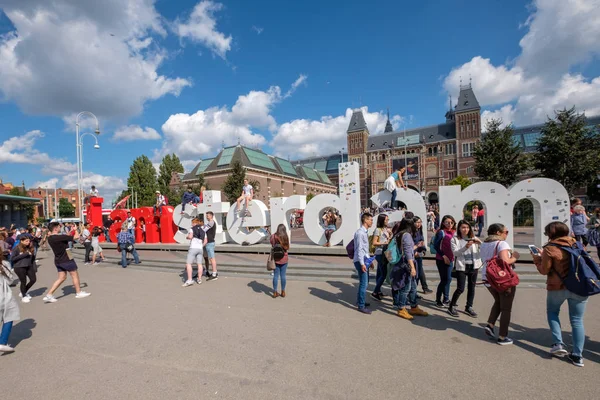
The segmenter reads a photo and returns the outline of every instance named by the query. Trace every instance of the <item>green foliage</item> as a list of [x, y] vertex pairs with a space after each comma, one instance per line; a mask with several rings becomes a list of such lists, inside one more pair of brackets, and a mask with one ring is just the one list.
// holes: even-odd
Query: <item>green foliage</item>
[[459, 185], [461, 186], [461, 190], [463, 190], [467, 187], [472, 184], [472, 183], [468, 177], [461, 175], [460, 175], [455, 178], [447, 182], [446, 185], [450, 186], [453, 185]]
[[75, 217], [75, 207], [65, 198], [60, 198], [58, 208], [59, 214], [61, 218], [66, 218]]
[[171, 189], [170, 184], [172, 175], [174, 172], [179, 173], [183, 173], [184, 169], [179, 158], [176, 154], [168, 154], [163, 158], [159, 167], [158, 184], [159, 189], [163, 195], [167, 197], [169, 205], [176, 206], [180, 201], [181, 196], [177, 197], [177, 192]]
[[535, 168], [545, 177], [561, 182], [572, 198], [577, 189], [587, 187], [593, 183], [600, 168], [600, 135], [593, 130], [586, 127], [587, 123], [584, 115], [577, 113], [574, 107], [555, 112], [555, 118], [549, 118], [542, 130], [540, 138], [537, 143], [537, 152], [534, 157]]
[[311, 199], [315, 197], [315, 194], [311, 192], [306, 195], [306, 202], [308, 203]]
[[[242, 191], [243, 183], [246, 175], [245, 170], [240, 162], [236, 160], [232, 164], [232, 169], [223, 185], [222, 184], [221, 190], [227, 200], [232, 203], [235, 202], [240, 195]], [[256, 193], [256, 187], [255, 190]]]
[[486, 132], [482, 139], [475, 147], [474, 157], [475, 159], [475, 171], [478, 177], [484, 181], [490, 181], [499, 183], [505, 186], [509, 186], [518, 180], [518, 176], [527, 171], [527, 159], [523, 157], [523, 153], [521, 147], [513, 142], [513, 129], [511, 125], [500, 129], [502, 122], [500, 119], [491, 119], [486, 124]]
[[13, 188], [9, 190], [8, 195], [19, 196], [26, 196], [26, 192], [20, 187], [13, 187]]
[[530, 200], [526, 199], [520, 199], [515, 205], [513, 209], [513, 218], [514, 226], [533, 226], [534, 216], [534, 211], [533, 204]]
[[[156, 201], [155, 191], [158, 190], [158, 185], [156, 171], [150, 160], [146, 155], [142, 155], [134, 160], [133, 164], [132, 164], [127, 182], [128, 187], [132, 188], [137, 194], [138, 206], [153, 206]], [[132, 191], [126, 191], [125, 195], [130, 194]]]

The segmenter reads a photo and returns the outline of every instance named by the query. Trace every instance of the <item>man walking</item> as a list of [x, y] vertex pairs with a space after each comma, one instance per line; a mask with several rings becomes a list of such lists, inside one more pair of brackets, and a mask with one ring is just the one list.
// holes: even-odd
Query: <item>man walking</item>
[[[215, 255], [215, 246], [216, 224], [214, 220], [214, 214], [211, 210], [206, 213], [207, 222], [203, 228], [206, 233], [207, 242], [205, 247], [206, 251], [205, 264], [207, 271], [207, 280], [209, 281], [218, 280], [217, 265]], [[212, 268], [212, 273], [208, 274], [208, 269], [209, 261]], [[200, 271], [199, 274], [200, 277]]]
[[353, 261], [359, 277], [359, 286], [357, 298], [358, 311], [367, 314], [371, 314], [371, 310], [368, 309], [365, 300], [369, 277], [368, 268], [365, 264], [369, 254], [368, 229], [372, 226], [373, 218], [370, 213], [363, 213], [361, 217], [361, 222], [362, 226], [354, 233], [354, 243], [355, 249]]
[[194, 283], [192, 279], [193, 270], [192, 263], [196, 262], [198, 269], [197, 285], [202, 283], [202, 264], [203, 248], [207, 242], [206, 234], [202, 227], [202, 221], [198, 218], [194, 218], [192, 221], [192, 227], [186, 238], [191, 240], [187, 256], [186, 263], [187, 281], [181, 286], [186, 287], [190, 286]]
[[76, 231], [74, 236], [68, 235], [60, 234], [60, 224], [56, 222], [51, 222], [48, 227], [49, 231], [48, 242], [55, 256], [54, 262], [58, 272], [58, 278], [42, 300], [47, 303], [53, 303], [57, 301], [53, 294], [62, 284], [66, 279], [68, 273], [70, 274], [76, 294], [75, 298], [79, 299], [87, 297], [91, 294], [81, 290], [77, 264], [74, 260], [68, 248], [70, 242], [77, 240], [79, 236]]
[[127, 259], [127, 253], [131, 252], [134, 258], [135, 264], [140, 264], [139, 256], [135, 248], [135, 241], [134, 237], [127, 228], [126, 224], [122, 224], [121, 232], [117, 236], [117, 240], [118, 246], [121, 250], [121, 254], [122, 258], [121, 263], [122, 268], [126, 268], [128, 264]]
[[92, 249], [91, 242], [91, 234], [89, 230], [89, 223], [85, 223], [83, 226], [83, 231], [81, 235], [81, 239], [83, 243], [85, 250], [84, 263], [85, 265], [89, 265], [91, 260], [90, 255]]

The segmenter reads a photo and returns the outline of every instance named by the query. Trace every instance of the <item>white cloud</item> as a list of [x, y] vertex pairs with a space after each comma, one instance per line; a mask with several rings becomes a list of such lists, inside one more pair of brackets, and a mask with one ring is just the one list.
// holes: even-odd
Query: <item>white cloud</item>
[[44, 137], [44, 133], [38, 130], [34, 130], [19, 136], [12, 137], [4, 141], [0, 146], [0, 163], [27, 164], [41, 166], [40, 171], [47, 174], [58, 174], [69, 173], [77, 170], [75, 165], [63, 159], [51, 157], [47, 154], [34, 149], [35, 144], [37, 140]]
[[555, 110], [575, 106], [580, 112], [585, 110], [588, 115], [600, 114], [600, 77], [585, 78], [582, 74], [570, 72], [572, 68], [594, 60], [600, 53], [600, 0], [534, 0], [531, 14], [523, 26], [528, 30], [520, 41], [521, 52], [511, 64], [493, 66], [489, 59], [478, 56], [466, 63], [453, 69], [444, 81], [444, 88], [451, 93], [457, 93], [459, 75], [465, 84], [470, 74], [473, 79], [473, 88], [482, 106], [500, 105], [500, 108], [483, 111], [482, 118], [487, 119], [494, 117], [502, 117], [505, 122], [511, 120], [518, 125], [543, 122], [547, 116], [552, 116]]
[[51, 179], [44, 181], [39, 181], [35, 182], [32, 186], [32, 188], [49, 188], [47, 189], [54, 188], [58, 188], [59, 186], [59, 179], [57, 178], [51, 178]]
[[505, 126], [509, 125], [513, 123], [515, 119], [515, 109], [512, 104], [507, 104], [499, 109], [492, 111], [487, 110], [483, 111], [481, 117], [482, 131], [486, 131], [486, 124], [489, 120], [494, 119], [499, 119], [503, 122], [501, 126]]
[[160, 134], [154, 129], [150, 127], [143, 128], [138, 125], [131, 125], [127, 126], [118, 127], [114, 133], [113, 140], [124, 141], [147, 140], [157, 140], [161, 139]]
[[174, 25], [175, 33], [182, 38], [188, 38], [193, 41], [201, 43], [223, 59], [226, 59], [226, 53], [231, 50], [232, 35], [227, 36], [216, 29], [216, 20], [214, 14], [222, 9], [224, 5], [208, 0], [203, 0], [196, 5], [190, 15], [186, 22], [177, 21]]
[[168, 94], [179, 95], [182, 89], [192, 84], [188, 79], [172, 78], [158, 73], [158, 69], [166, 57], [166, 52], [154, 44], [153, 38], [167, 35], [154, 5], [154, 0], [107, 0], [100, 2], [65, 0], [29, 0], [25, 1], [3, 0], [2, 8], [16, 29], [0, 38], [0, 93], [5, 100], [14, 101], [25, 113], [62, 116], [88, 109], [100, 117], [122, 119], [141, 113], [145, 102], [156, 99]]
[[199, 162], [196, 160], [186, 160], [182, 161], [182, 164], [186, 173], [190, 172], [197, 164]]
[[256, 32], [258, 36], [259, 35], [264, 31], [264, 28], [254, 25], [252, 26], [252, 30]]
[[[82, 189], [87, 192], [92, 185], [95, 185], [100, 195], [104, 199], [103, 208], [110, 208], [110, 206], [117, 193], [127, 188], [125, 179], [114, 176], [107, 176], [91, 172], [84, 172], [82, 180]], [[73, 173], [65, 175], [61, 178], [59, 187], [66, 189], [77, 189], [77, 173]]]
[[[285, 98], [279, 86], [271, 86], [267, 91], [252, 91], [245, 95], [240, 95], [230, 110], [227, 106], [207, 108], [190, 115], [183, 113], [171, 115], [162, 127], [164, 139], [162, 149], [155, 151], [153, 161], [158, 161], [166, 154], [174, 152], [184, 161], [189, 160], [197, 160], [200, 156], [212, 155], [221, 147], [223, 143], [227, 146], [239, 143], [251, 146], [267, 144], [267, 140], [263, 134], [254, 132], [252, 128], [266, 128], [273, 132], [277, 131], [277, 124], [271, 113], [274, 106]], [[293, 90], [306, 80], [306, 77], [301, 75], [292, 85]]]
[[[271, 142], [277, 155], [287, 158], [295, 159], [312, 156], [336, 153], [347, 146], [346, 134], [352, 114], [352, 109], [348, 108], [343, 116], [325, 116], [318, 120], [298, 119], [282, 124]], [[384, 132], [388, 116], [382, 112], [369, 112], [367, 107], [362, 107], [364, 117], [371, 134], [380, 134]], [[402, 119], [399, 115], [395, 115], [391, 119], [392, 124], [397, 128]]]
[[301, 74], [292, 85], [291, 88], [287, 91], [283, 98], [287, 98], [291, 96], [296, 90], [300, 85], [305, 84], [308, 78], [307, 75]]

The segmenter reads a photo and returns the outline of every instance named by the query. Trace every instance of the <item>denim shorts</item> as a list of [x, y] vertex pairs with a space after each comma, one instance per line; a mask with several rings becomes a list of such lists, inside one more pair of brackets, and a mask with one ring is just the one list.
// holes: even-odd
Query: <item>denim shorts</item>
[[214, 259], [215, 257], [215, 242], [209, 242], [211, 243], [207, 243], [205, 247], [208, 259]]

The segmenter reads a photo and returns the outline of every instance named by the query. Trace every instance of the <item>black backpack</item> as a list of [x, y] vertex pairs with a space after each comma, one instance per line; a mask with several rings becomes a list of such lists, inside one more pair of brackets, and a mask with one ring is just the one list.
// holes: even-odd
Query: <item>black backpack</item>
[[275, 243], [272, 248], [271, 253], [272, 251], [273, 260], [275, 261], [279, 261], [284, 258], [285, 254], [285, 250], [281, 244], [279, 243]]

